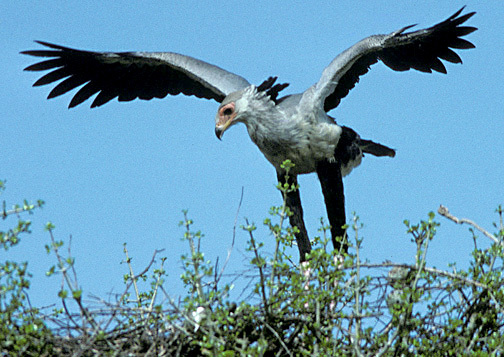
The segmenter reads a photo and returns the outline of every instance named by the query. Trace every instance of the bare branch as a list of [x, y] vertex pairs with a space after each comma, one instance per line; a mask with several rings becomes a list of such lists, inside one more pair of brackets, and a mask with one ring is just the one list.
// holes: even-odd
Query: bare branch
[[442, 216], [458, 224], [468, 224], [472, 226], [494, 242], [495, 243], [499, 243], [499, 239], [478, 225], [473, 221], [465, 218], [460, 219], [456, 217], [451, 214], [446, 206], [441, 205], [438, 209], [438, 213]]

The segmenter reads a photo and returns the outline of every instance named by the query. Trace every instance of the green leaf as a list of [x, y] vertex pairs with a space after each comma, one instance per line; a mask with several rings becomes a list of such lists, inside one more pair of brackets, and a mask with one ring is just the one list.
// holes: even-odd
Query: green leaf
[[72, 292], [72, 297], [77, 300], [81, 298], [82, 294], [82, 290], [75, 290], [73, 291]]

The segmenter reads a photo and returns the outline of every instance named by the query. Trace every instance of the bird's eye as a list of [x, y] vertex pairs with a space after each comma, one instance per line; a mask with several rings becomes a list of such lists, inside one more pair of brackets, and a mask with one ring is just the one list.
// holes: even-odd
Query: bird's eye
[[227, 116], [227, 115], [231, 115], [233, 111], [231, 108], [226, 108], [223, 112], [223, 114]]

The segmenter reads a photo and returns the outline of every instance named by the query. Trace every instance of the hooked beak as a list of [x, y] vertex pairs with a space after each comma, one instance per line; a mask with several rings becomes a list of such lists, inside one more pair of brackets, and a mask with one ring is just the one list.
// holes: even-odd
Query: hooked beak
[[234, 116], [232, 117], [222, 124], [217, 124], [215, 128], [215, 133], [218, 139], [221, 140], [224, 133], [234, 122]]
[[215, 132], [215, 133], [218, 139], [221, 140], [223, 140], [220, 138], [222, 138], [224, 131], [225, 130], [220, 127], [217, 127], [216, 125]]

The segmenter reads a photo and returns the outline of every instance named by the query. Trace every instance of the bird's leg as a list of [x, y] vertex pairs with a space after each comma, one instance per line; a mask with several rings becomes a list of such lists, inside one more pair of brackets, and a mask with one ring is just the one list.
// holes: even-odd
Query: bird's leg
[[[298, 189], [294, 190], [290, 190], [281, 194], [285, 194], [286, 201], [286, 205], [289, 209], [291, 213], [289, 217], [290, 223], [292, 227], [297, 227], [300, 232], [295, 234], [295, 235], [300, 255], [300, 262], [306, 261], [306, 256], [311, 250], [311, 245], [303, 218], [303, 211], [301, 203], [300, 194]], [[287, 178], [284, 173], [277, 172], [278, 181], [282, 186], [286, 183], [288, 183], [290, 188], [292, 184], [297, 185], [297, 177], [290, 175]]]
[[326, 207], [329, 222], [331, 226], [331, 233], [333, 245], [336, 251], [348, 252], [348, 244], [343, 226], [346, 224], [344, 190], [341, 169], [341, 164], [337, 157], [335, 162], [321, 161], [317, 166], [317, 172], [321, 185]]

